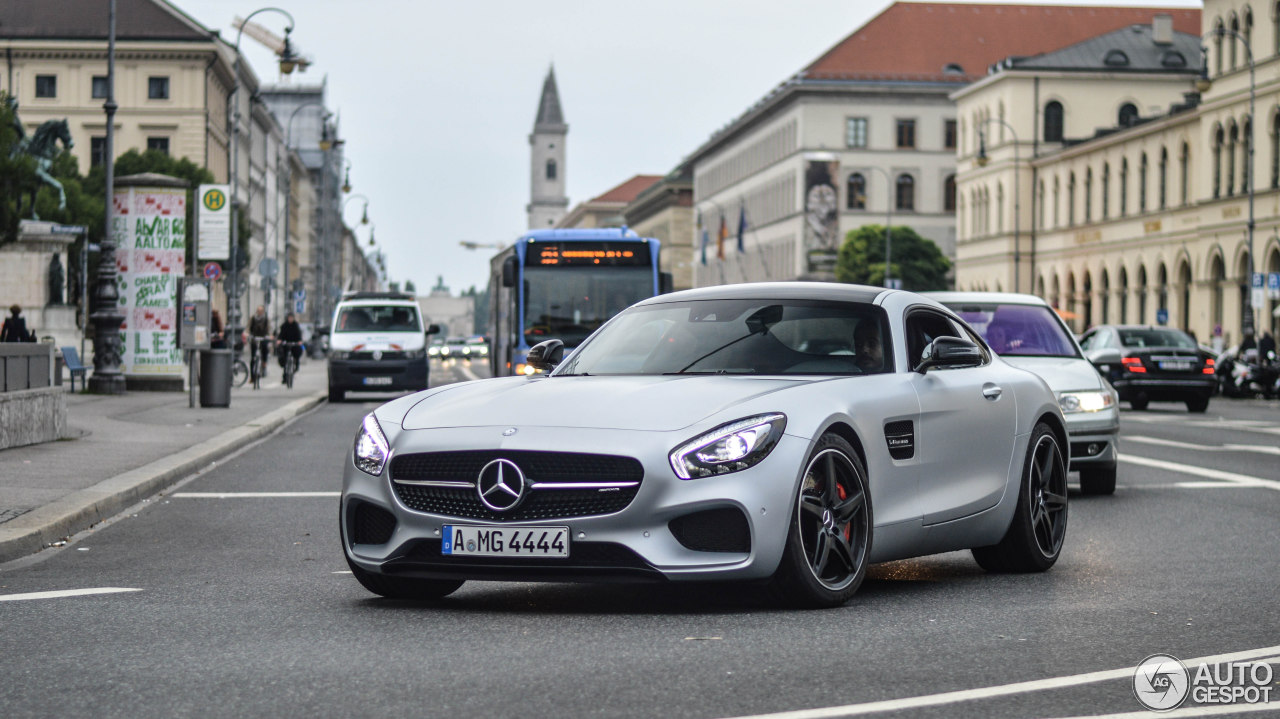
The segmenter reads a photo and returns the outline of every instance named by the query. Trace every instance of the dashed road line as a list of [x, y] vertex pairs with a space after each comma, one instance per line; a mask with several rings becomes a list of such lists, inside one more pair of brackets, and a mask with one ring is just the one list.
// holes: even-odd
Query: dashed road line
[[50, 599], [81, 596], [143, 591], [138, 588], [103, 587], [93, 588], [37, 592], [17, 594], [0, 595], [0, 601], [16, 601]]
[[1251, 452], [1276, 456], [1280, 456], [1280, 447], [1274, 446], [1265, 446], [1242, 444], [1206, 445], [1190, 443], [1140, 435], [1127, 436], [1123, 437], [1126, 443], [1131, 442], [1153, 445], [1188, 449], [1197, 451], [1220, 452]]
[[1167, 471], [1193, 475], [1221, 481], [1244, 487], [1263, 487], [1280, 491], [1280, 481], [1268, 479], [1219, 470], [1137, 456], [1127, 453], [1120, 456], [1120, 461]]
[[178, 492], [169, 496], [173, 498], [218, 499], [248, 498], [340, 498], [340, 492]]
[[[1118, 679], [1133, 679], [1135, 666], [1116, 669], [1002, 685], [905, 698], [839, 706], [779, 712], [737, 717], [733, 719], [831, 719], [946, 705], [970, 701], [1065, 688]], [[1251, 660], [1275, 655], [1280, 646], [1262, 648], [1183, 660], [1186, 665], [1202, 663], [1213, 664]], [[1142, 712], [1138, 716], [1151, 716], [1151, 712]], [[1167, 713], [1159, 716], [1171, 716]]]

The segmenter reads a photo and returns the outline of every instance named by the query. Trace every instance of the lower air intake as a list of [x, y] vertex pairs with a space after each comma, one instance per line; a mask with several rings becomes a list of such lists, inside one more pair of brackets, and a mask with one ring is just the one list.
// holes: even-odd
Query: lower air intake
[[670, 521], [669, 528], [681, 545], [694, 551], [748, 553], [751, 549], [750, 531], [747, 519], [741, 511], [735, 508], [720, 508], [697, 512], [679, 517]]
[[350, 533], [352, 544], [384, 544], [389, 541], [396, 527], [396, 518], [386, 510], [371, 504], [360, 502], [352, 509], [348, 509], [350, 516]]

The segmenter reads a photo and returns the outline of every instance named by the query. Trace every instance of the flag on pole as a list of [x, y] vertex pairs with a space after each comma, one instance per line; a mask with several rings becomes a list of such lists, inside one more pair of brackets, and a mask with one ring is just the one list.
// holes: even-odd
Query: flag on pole
[[737, 249], [739, 253], [745, 252], [745, 235], [747, 223], [744, 205], [740, 205], [740, 212], [737, 235]]
[[728, 236], [728, 229], [725, 216], [721, 213], [720, 217], [720, 221], [717, 244], [717, 258], [721, 260], [725, 260], [725, 241]]
[[709, 243], [708, 233], [703, 225], [703, 220], [700, 210], [696, 217], [697, 232], [700, 244], [701, 254], [701, 264], [707, 265], [707, 247]]

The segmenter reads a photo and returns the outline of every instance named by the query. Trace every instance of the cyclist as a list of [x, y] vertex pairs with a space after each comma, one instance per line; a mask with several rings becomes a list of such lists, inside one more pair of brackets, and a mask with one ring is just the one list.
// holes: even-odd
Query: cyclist
[[270, 354], [271, 342], [271, 328], [264, 306], [259, 305], [249, 323], [249, 334], [251, 338], [251, 347], [257, 354], [260, 368], [265, 368]]
[[[279, 357], [280, 366], [284, 369], [286, 353], [291, 353], [296, 361], [300, 362], [300, 358], [302, 354], [302, 344], [303, 339], [302, 330], [293, 313], [288, 313], [284, 321], [276, 333], [276, 339], [280, 346]], [[299, 365], [295, 362], [295, 367]]]

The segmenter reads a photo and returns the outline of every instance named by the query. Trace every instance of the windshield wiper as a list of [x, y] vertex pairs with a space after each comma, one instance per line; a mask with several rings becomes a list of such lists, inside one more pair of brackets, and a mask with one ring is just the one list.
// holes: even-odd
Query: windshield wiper
[[757, 370], [741, 369], [732, 369], [700, 370], [690, 371], [686, 370], [662, 373], [664, 376], [685, 375], [727, 375], [731, 374], [738, 375], [758, 374]]

